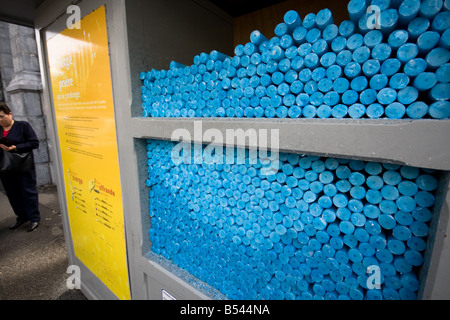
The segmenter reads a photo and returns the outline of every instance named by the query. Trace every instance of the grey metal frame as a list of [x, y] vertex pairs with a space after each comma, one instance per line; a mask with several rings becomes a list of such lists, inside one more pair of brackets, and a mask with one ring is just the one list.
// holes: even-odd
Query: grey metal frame
[[[52, 35], [60, 32], [66, 28], [66, 8], [74, 3], [80, 6], [82, 17], [104, 4], [107, 6], [106, 14], [108, 37], [112, 34], [117, 35], [117, 39], [126, 39], [126, 29], [122, 24], [125, 18], [123, 1], [114, 1], [110, 0], [104, 1], [99, 0], [78, 2], [67, 0], [62, 1], [47, 1], [36, 11], [35, 30], [38, 48], [44, 93], [44, 109], [49, 127], [50, 135], [50, 150], [54, 160], [57, 181], [59, 201], [61, 206], [63, 224], [69, 261], [69, 264], [79, 266], [81, 273], [81, 290], [89, 299], [117, 299], [113, 292], [101, 282], [75, 255], [71, 235], [63, 176], [60, 150], [55, 117], [46, 48], [46, 42]], [[118, 41], [110, 42], [111, 78], [113, 89], [114, 106], [126, 104], [126, 96], [117, 88], [124, 88], [125, 93], [129, 87], [129, 80], [121, 78], [120, 74], [127, 74], [128, 70], [125, 62], [127, 61], [126, 48]], [[120, 150], [118, 154], [124, 154]], [[122, 163], [124, 159], [119, 159]]]
[[[173, 130], [184, 127], [193, 134], [194, 122], [202, 120], [203, 131], [212, 128], [219, 129], [225, 137], [226, 129], [279, 129], [281, 151], [396, 163], [445, 171], [439, 187], [439, 199], [435, 211], [429, 244], [426, 254], [419, 297], [423, 299], [450, 299], [450, 278], [447, 273], [450, 263], [450, 240], [445, 235], [450, 233], [449, 215], [450, 201], [449, 185], [450, 157], [450, 120], [383, 120], [263, 119], [233, 119], [157, 118], [142, 118], [138, 116], [140, 102], [137, 71], [143, 65], [130, 65], [130, 48], [134, 48], [138, 37], [129, 34], [129, 19], [144, 19], [146, 13], [138, 10], [126, 10], [138, 6], [140, 1], [126, 0], [90, 0], [76, 3], [82, 8], [83, 16], [104, 3], [106, 8], [111, 61], [111, 76], [113, 89], [126, 236], [130, 286], [133, 299], [161, 299], [163, 289], [178, 299], [220, 299], [225, 298], [207, 286], [196, 281], [190, 275], [162, 260], [151, 256], [147, 233], [151, 223], [148, 213], [148, 196], [145, 181], [147, 175], [146, 160], [146, 138], [170, 140]], [[51, 148], [57, 173], [59, 190], [64, 186], [62, 175], [59, 151], [45, 48], [46, 33], [51, 29], [58, 32], [64, 29], [63, 25], [65, 8], [74, 1], [49, 0], [37, 11], [36, 28], [44, 88], [45, 109], [52, 133]], [[82, 272], [82, 290], [90, 299], [112, 299], [116, 297], [84, 266]], [[70, 264], [83, 265], [74, 255], [68, 220], [65, 193], [59, 192]], [[211, 15], [219, 15], [223, 22], [230, 18], [210, 7]], [[191, 0], [197, 5], [201, 4], [203, 9], [211, 5], [203, 0]], [[145, 57], [145, 52], [139, 52], [141, 57]], [[143, 58], [146, 62], [151, 58]]]

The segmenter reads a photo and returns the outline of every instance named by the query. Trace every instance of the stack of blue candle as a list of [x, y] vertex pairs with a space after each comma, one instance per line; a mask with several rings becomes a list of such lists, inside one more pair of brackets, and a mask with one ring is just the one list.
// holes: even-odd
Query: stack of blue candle
[[414, 119], [431, 118], [441, 119], [450, 117], [449, 51], [450, 43], [450, 14], [448, 0], [351, 0], [348, 4], [349, 19], [335, 25], [330, 9], [325, 9], [306, 15], [302, 20], [296, 11], [288, 11], [284, 17], [284, 21], [276, 26], [274, 38], [269, 39], [256, 30], [252, 32], [248, 43], [236, 46], [233, 57], [214, 51], [195, 56], [190, 67], [172, 61], [169, 70], [153, 70], [141, 73], [142, 86], [143, 115], [147, 117], [182, 117], [311, 118], [410, 118]]
[[[400, 165], [283, 153], [279, 155], [276, 174], [265, 175], [261, 169], [269, 164], [263, 157], [254, 161], [254, 156], [246, 150], [244, 154], [235, 150], [234, 164], [228, 156], [221, 161], [209, 161], [204, 155], [204, 146], [200, 155], [173, 154], [175, 142], [148, 140], [148, 179], [151, 226], [149, 233], [152, 252], [162, 256], [218, 290], [231, 299], [416, 299], [419, 286], [418, 274], [423, 263], [438, 181], [439, 172]], [[372, 278], [367, 269], [379, 271], [378, 278]]]

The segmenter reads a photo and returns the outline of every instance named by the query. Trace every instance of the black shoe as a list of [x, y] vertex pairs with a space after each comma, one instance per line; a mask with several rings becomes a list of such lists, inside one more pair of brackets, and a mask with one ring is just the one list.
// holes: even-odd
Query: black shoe
[[30, 232], [34, 230], [39, 226], [39, 222], [30, 222], [30, 223], [28, 227], [27, 232]]
[[19, 228], [22, 225], [28, 221], [25, 220], [18, 220], [15, 222], [16, 223], [12, 225], [8, 228], [12, 230]]

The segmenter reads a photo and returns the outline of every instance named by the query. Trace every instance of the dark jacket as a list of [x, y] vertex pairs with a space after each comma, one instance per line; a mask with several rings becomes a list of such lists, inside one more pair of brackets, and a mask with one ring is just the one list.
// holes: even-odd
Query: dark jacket
[[28, 152], [39, 147], [39, 141], [35, 132], [29, 123], [25, 121], [17, 121], [16, 119], [9, 133], [6, 138], [2, 138], [3, 134], [3, 129], [0, 125], [0, 143], [4, 144], [8, 146], [15, 145], [17, 149], [16, 148], [16, 152]]

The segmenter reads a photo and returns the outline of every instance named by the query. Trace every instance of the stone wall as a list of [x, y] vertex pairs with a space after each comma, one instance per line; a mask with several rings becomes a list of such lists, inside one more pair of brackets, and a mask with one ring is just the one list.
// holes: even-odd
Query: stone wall
[[35, 158], [37, 173], [38, 185], [44, 185], [54, 183], [50, 167], [50, 160], [48, 146], [47, 129], [46, 118], [44, 117], [42, 105], [42, 87], [37, 49], [34, 29], [17, 25], [0, 22], [0, 101], [5, 101], [13, 111], [14, 119], [28, 121], [36, 132], [40, 141], [40, 145], [39, 149], [35, 151]]

